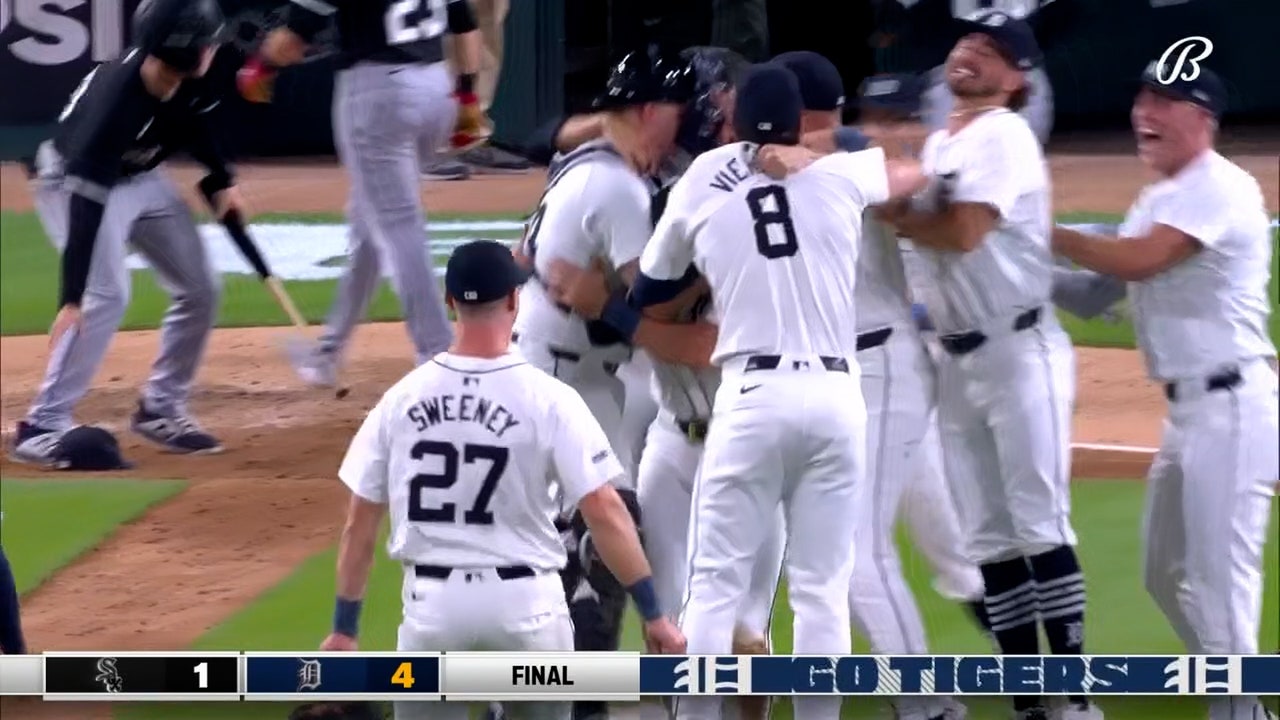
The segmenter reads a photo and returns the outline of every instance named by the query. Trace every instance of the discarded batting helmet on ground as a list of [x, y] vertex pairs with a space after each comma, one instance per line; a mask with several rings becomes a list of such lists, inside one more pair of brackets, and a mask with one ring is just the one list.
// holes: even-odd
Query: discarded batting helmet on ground
[[134, 466], [122, 457], [119, 444], [114, 435], [102, 428], [87, 425], [74, 428], [63, 434], [53, 455], [54, 459], [53, 467], [62, 470], [85, 471], [102, 471], [128, 469]]
[[288, 720], [384, 720], [386, 714], [384, 710], [375, 703], [367, 702], [322, 702], [305, 704], [297, 707], [288, 715]]

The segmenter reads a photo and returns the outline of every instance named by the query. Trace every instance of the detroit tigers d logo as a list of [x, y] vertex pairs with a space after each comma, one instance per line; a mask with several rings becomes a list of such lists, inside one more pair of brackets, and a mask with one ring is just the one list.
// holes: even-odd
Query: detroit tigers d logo
[[[1209, 57], [1213, 51], [1214, 45], [1208, 38], [1201, 36], [1189, 36], [1177, 41], [1167, 48], [1158, 60], [1155, 72], [1157, 81], [1165, 85], [1169, 85], [1179, 78], [1186, 81], [1193, 81], [1200, 75], [1201, 69], [1200, 62]], [[1171, 65], [1170, 60], [1176, 52], [1176, 59]]]

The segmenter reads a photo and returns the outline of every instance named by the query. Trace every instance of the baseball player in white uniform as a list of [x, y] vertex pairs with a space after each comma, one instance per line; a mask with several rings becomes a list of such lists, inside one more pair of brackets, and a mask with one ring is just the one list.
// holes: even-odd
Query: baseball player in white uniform
[[[938, 370], [938, 409], [944, 461], [968, 542], [969, 558], [981, 566], [992, 630], [1003, 654], [1039, 655], [1041, 625], [1052, 654], [1082, 653], [1085, 603], [1084, 578], [1074, 549], [1077, 539], [1069, 518], [1070, 436], [1074, 390], [1074, 352], [1049, 303], [1054, 262], [1048, 245], [1051, 219], [1049, 178], [1040, 145], [1025, 121], [1006, 106], [1027, 87], [1024, 72], [1038, 64], [1040, 54], [1031, 31], [1024, 22], [995, 11], [973, 20], [947, 60], [947, 77], [958, 102], [947, 129], [930, 134], [921, 155], [927, 172], [936, 177], [931, 192], [911, 206], [897, 204], [882, 216], [913, 242], [926, 263], [930, 279], [920, 290], [945, 352]], [[1021, 696], [1012, 699], [1020, 720], [1046, 719], [1050, 714], [1043, 698]], [[1065, 720], [1100, 717], [1101, 712], [1084, 697], [1071, 697], [1056, 715]]]
[[[733, 123], [740, 141], [700, 155], [672, 190], [668, 205], [645, 251], [631, 298], [644, 308], [676, 300], [701, 275], [710, 291], [720, 331], [711, 361], [722, 370], [693, 501], [690, 578], [682, 621], [693, 654], [730, 653], [738, 614], [748, 590], [755, 558], [781, 503], [787, 515], [787, 576], [795, 623], [793, 637], [796, 654], [847, 654], [850, 650], [847, 592], [853, 566], [854, 526], [859, 508], [865, 446], [865, 411], [858, 382], [853, 290], [861, 215], [866, 206], [915, 189], [922, 179], [918, 169], [887, 162], [880, 151], [832, 155], [789, 177], [774, 182], [756, 170], [758, 142], [798, 143], [802, 103], [795, 75], [779, 65], [765, 64], [751, 70], [738, 89]], [[821, 719], [839, 717], [839, 698], [795, 698], [796, 716]], [[680, 698], [675, 711], [678, 718], [719, 718], [718, 697]]]
[[[913, 473], [934, 397], [932, 363], [915, 326], [902, 258], [895, 232], [866, 212], [859, 248], [855, 294], [858, 362], [861, 372], [861, 387], [867, 410], [866, 505], [857, 526], [856, 559], [848, 597], [852, 620], [877, 655], [928, 654], [923, 622], [914, 597], [904, 578], [897, 548], [895, 528], [906, 483]], [[802, 131], [805, 135], [839, 128], [845, 97], [843, 83], [837, 68], [819, 53], [794, 50], [773, 59], [796, 74], [804, 104]], [[888, 142], [902, 124], [883, 122], [889, 111], [886, 100], [876, 107], [876, 99], [902, 90], [898, 78], [873, 78], [863, 85], [861, 127]], [[899, 720], [930, 720], [964, 716], [962, 708], [948, 698], [902, 696], [891, 701]], [[860, 150], [863, 144], [858, 134], [836, 131], [836, 143], [848, 150]]]
[[[478, 240], [458, 248], [449, 260], [446, 277], [447, 302], [459, 317], [455, 345], [394, 384], [371, 411], [352, 441], [338, 475], [353, 492], [339, 550], [334, 627], [322, 650], [356, 650], [360, 610], [383, 514], [390, 508], [389, 555], [405, 567], [402, 595], [404, 614], [396, 646], [402, 650], [571, 651], [574, 647], [573, 629], [558, 571], [566, 564], [565, 549], [552, 519], [558, 509], [550, 488], [556, 484], [565, 500], [576, 505], [590, 528], [597, 553], [637, 603], [650, 651], [682, 652], [684, 640], [660, 606], [630, 513], [612, 484], [624, 471], [582, 398], [567, 385], [532, 366], [508, 344], [518, 304], [517, 289], [527, 276], [503, 243]], [[467, 718], [470, 709], [455, 703], [395, 703], [396, 718]], [[506, 710], [514, 717], [569, 719], [570, 703], [510, 703]]]
[[[1212, 149], [1227, 95], [1223, 82], [1208, 67], [1176, 68], [1152, 63], [1146, 70], [1131, 114], [1141, 160], [1162, 177], [1141, 192], [1119, 229], [1120, 239], [1088, 235], [1061, 227], [1053, 231], [1054, 250], [1078, 264], [1112, 278], [1118, 300], [1125, 280], [1137, 338], [1151, 378], [1162, 385], [1170, 407], [1161, 444], [1148, 476], [1144, 531], [1146, 587], [1190, 652], [1197, 654], [1257, 654], [1263, 585], [1262, 557], [1280, 466], [1277, 375], [1267, 361], [1277, 354], [1267, 331], [1270, 303], [1267, 293], [1273, 259], [1273, 241], [1263, 195], [1256, 179]], [[1261, 720], [1274, 718], [1255, 697], [1231, 697], [1210, 700], [1211, 720]]]

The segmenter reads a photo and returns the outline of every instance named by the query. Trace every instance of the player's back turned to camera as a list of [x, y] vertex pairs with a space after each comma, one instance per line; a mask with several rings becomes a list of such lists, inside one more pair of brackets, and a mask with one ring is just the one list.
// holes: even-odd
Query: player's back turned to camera
[[[355, 649], [358, 617], [382, 514], [389, 509], [392, 524], [387, 552], [405, 568], [402, 596], [404, 615], [397, 646], [405, 650], [573, 651], [573, 629], [558, 572], [566, 563], [565, 549], [551, 517], [560, 509], [551, 494], [552, 482], [582, 511], [600, 556], [636, 600], [654, 650], [680, 651], [683, 640], [656, 605], [649, 571], [631, 517], [611, 484], [624, 470], [580, 396], [567, 385], [528, 364], [508, 340], [518, 306], [517, 291], [527, 276], [503, 244], [478, 240], [458, 248], [450, 258], [446, 274], [447, 301], [457, 315], [457, 338], [452, 347], [396, 383], [370, 412], [353, 441], [339, 473], [353, 493], [339, 556], [334, 632], [323, 649]], [[398, 704], [397, 717], [466, 718], [468, 707], [456, 704]], [[509, 707], [514, 716], [568, 718], [568, 703]]]
[[[802, 103], [795, 75], [779, 65], [764, 65], [748, 73], [739, 89], [733, 118], [740, 142], [701, 155], [673, 188], [665, 212], [643, 254], [633, 297], [640, 306], [657, 306], [676, 298], [701, 275], [709, 286], [720, 332], [710, 361], [724, 371], [715, 400], [695, 499], [690, 578], [682, 624], [692, 654], [726, 654], [731, 651], [737, 612], [748, 592], [755, 557], [782, 502], [788, 517], [786, 566], [796, 654], [840, 655], [850, 653], [848, 590], [853, 565], [854, 527], [865, 446], [865, 409], [858, 380], [854, 302], [856, 244], [865, 207], [914, 190], [924, 182], [920, 172], [898, 172], [879, 150], [826, 157], [778, 182], [756, 170], [760, 143], [798, 144]], [[721, 711], [716, 697], [682, 698], [676, 708], [678, 718], [716, 719]], [[797, 698], [796, 716], [823, 720], [839, 716], [839, 698]]]

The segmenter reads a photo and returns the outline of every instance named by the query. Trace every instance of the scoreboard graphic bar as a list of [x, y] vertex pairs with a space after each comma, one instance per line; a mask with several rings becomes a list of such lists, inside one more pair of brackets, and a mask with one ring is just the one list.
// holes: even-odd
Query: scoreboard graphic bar
[[81, 700], [104, 701], [154, 700], [178, 701], [183, 700], [240, 700], [242, 692], [240, 653], [122, 653], [45, 653], [43, 698], [47, 700]]
[[293, 700], [441, 700], [441, 658], [439, 654], [392, 653], [255, 653], [245, 655], [245, 693], [252, 701]]

